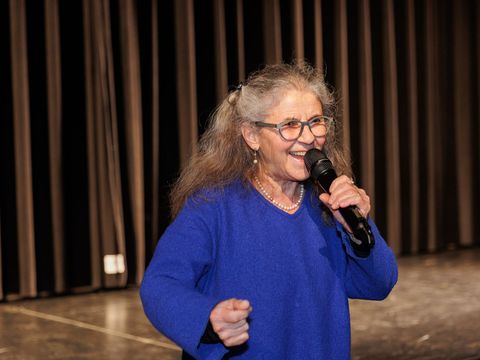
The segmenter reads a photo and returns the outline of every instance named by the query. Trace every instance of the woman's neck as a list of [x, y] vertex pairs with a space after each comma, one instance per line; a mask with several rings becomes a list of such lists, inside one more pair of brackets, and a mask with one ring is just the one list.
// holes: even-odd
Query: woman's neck
[[267, 199], [275, 206], [286, 212], [293, 214], [300, 206], [304, 196], [305, 190], [303, 184], [296, 181], [279, 180], [265, 173], [258, 172], [260, 173], [253, 175], [253, 186]]
[[282, 180], [278, 180], [271, 176], [265, 173], [260, 173], [256, 175], [258, 179], [262, 184], [265, 189], [272, 197], [280, 199], [285, 198], [291, 201], [296, 199], [298, 192], [299, 182], [295, 181]]

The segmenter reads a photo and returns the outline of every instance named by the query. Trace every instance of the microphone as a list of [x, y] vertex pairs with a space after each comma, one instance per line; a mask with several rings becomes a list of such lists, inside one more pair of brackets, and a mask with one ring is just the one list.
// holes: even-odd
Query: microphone
[[[372, 232], [367, 220], [361, 214], [356, 206], [350, 206], [338, 209], [354, 234], [349, 234], [350, 242], [355, 254], [360, 257], [368, 257], [371, 249], [375, 245], [375, 240]], [[304, 161], [311, 178], [319, 184], [324, 191], [330, 194], [329, 189], [332, 183], [337, 177], [336, 173], [331, 162], [323, 152], [317, 149], [311, 149], [305, 154]]]

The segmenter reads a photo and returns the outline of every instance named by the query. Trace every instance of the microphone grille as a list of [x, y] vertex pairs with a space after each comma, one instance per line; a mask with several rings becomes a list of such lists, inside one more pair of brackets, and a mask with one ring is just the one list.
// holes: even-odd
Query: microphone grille
[[310, 173], [310, 177], [317, 181], [321, 176], [327, 175], [325, 174], [330, 174], [330, 176], [334, 176], [335, 172], [332, 164], [325, 154], [321, 151], [317, 149], [310, 149], [305, 155], [305, 162], [307, 169]]
[[312, 166], [316, 163], [321, 160], [328, 160], [328, 159], [324, 153], [320, 150], [315, 148], [307, 151], [304, 158], [305, 164], [308, 170], [310, 171]]

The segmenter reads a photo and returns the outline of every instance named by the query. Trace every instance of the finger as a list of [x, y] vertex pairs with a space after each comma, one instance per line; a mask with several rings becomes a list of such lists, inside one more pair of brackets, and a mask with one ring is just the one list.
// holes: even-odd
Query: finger
[[329, 203], [330, 195], [327, 193], [324, 193], [320, 194], [319, 198], [322, 203], [328, 207], [329, 207], [330, 204]]
[[339, 200], [343, 195], [348, 194], [358, 193], [358, 188], [350, 183], [345, 181], [341, 183], [338, 183], [333, 191], [331, 191], [330, 196], [330, 203], [332, 204], [339, 201]]
[[330, 193], [334, 193], [336, 189], [340, 186], [345, 184], [352, 185], [354, 184], [353, 180], [349, 177], [345, 175], [341, 175], [333, 181], [330, 187], [329, 191]]
[[362, 197], [362, 203], [357, 206], [360, 212], [363, 217], [367, 218], [371, 208], [370, 198], [363, 189], [359, 189], [360, 192]]
[[335, 192], [330, 193], [330, 203], [332, 204], [341, 202], [343, 197], [349, 197], [358, 193], [359, 197], [359, 202], [364, 201], [369, 202], [370, 200], [364, 190], [349, 182], [343, 182], [335, 188]]
[[358, 196], [354, 197], [354, 198], [350, 204], [340, 204], [341, 207], [352, 205], [356, 206], [364, 217], [367, 217], [371, 207], [370, 202], [370, 197], [366, 194], [365, 190], [356, 187], [356, 191], [358, 195]]
[[351, 191], [347, 191], [341, 194], [337, 199], [331, 206], [332, 210], [336, 210], [339, 208], [344, 208], [350, 206], [355, 206], [363, 217], [367, 218], [368, 215], [371, 208], [370, 201], [369, 197], [363, 189], [356, 188], [356, 191], [352, 192]]
[[344, 227], [348, 230], [346, 231], [352, 232], [350, 228], [341, 214], [338, 210], [338, 207], [337, 209], [333, 209], [331, 205], [329, 204], [328, 200], [329, 198], [327, 193], [326, 196], [321, 196], [326, 194], [321, 194], [319, 198], [323, 202], [325, 206], [327, 206], [333, 215], [336, 220]]
[[214, 309], [234, 309], [234, 302], [238, 299], [232, 298], [220, 302], [216, 305]]
[[244, 343], [249, 339], [249, 335], [247, 331], [236, 336], [228, 338], [223, 341], [224, 345], [228, 347], [236, 346], [240, 345]]
[[334, 208], [345, 207], [339, 204], [346, 200], [349, 201], [352, 199], [356, 200], [359, 204], [362, 200], [362, 193], [359, 191], [360, 189], [354, 185], [344, 183], [336, 188], [335, 192], [332, 193], [330, 197], [329, 202]]
[[248, 328], [248, 323], [246, 319], [244, 319], [237, 322], [232, 323], [228, 322], [223, 322], [219, 324], [217, 328], [218, 332], [224, 332], [226, 331], [230, 333], [231, 332], [239, 332], [236, 330], [242, 330], [247, 324], [247, 330]]
[[229, 323], [230, 329], [237, 331], [244, 331], [248, 330], [249, 325], [246, 319], [243, 319], [235, 323]]
[[251, 312], [247, 309], [248, 310], [225, 310], [223, 316], [223, 320], [226, 322], [231, 323], [235, 323], [246, 319], [250, 313]]
[[219, 336], [222, 340], [223, 340], [230, 337], [236, 336], [246, 331], [248, 331], [249, 327], [249, 325], [247, 321], [244, 320], [237, 323], [228, 323], [224, 322], [216, 326], [218, 327], [213, 329]]
[[[224, 324], [229, 324], [236, 323], [243, 320], [246, 320], [249, 314], [248, 310], [235, 310], [224, 308], [213, 310], [210, 316], [210, 320], [213, 325], [217, 325], [219, 328], [223, 328]], [[217, 330], [217, 328], [214, 329]]]
[[[246, 300], [242, 300], [231, 298], [232, 299], [225, 300], [217, 304], [212, 311], [210, 315], [210, 320], [214, 326], [214, 330], [216, 331], [224, 327], [224, 324], [229, 324], [236, 323], [243, 320], [247, 319], [252, 310], [250, 303]], [[235, 308], [239, 308], [238, 310]]]
[[320, 194], [319, 198], [322, 203], [335, 215], [335, 213], [339, 211], [333, 210], [329, 202], [330, 195], [326, 193], [321, 193], [323, 194]]
[[221, 340], [224, 342], [229, 339], [234, 338], [244, 333], [248, 333], [249, 327], [248, 323], [245, 322], [242, 326], [236, 328], [226, 327], [226, 326], [220, 329], [219, 329], [217, 333]]
[[337, 204], [339, 208], [344, 208], [350, 206], [356, 206], [361, 203], [362, 200], [360, 195], [357, 191], [353, 193], [348, 193], [344, 194], [341, 198], [340, 197], [336, 203], [336, 206]]

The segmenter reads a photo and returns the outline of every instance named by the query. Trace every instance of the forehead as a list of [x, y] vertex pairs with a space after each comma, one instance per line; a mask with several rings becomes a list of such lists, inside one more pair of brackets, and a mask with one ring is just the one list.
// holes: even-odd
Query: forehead
[[275, 117], [279, 120], [291, 117], [305, 120], [315, 115], [322, 115], [322, 107], [320, 102], [316, 95], [310, 91], [288, 90], [277, 95], [275, 102], [268, 113], [268, 117]]

